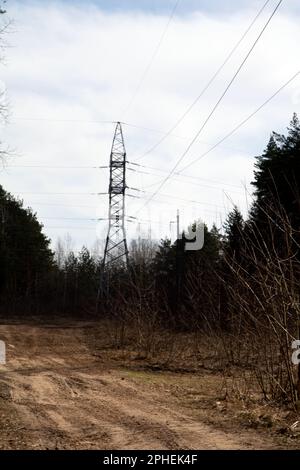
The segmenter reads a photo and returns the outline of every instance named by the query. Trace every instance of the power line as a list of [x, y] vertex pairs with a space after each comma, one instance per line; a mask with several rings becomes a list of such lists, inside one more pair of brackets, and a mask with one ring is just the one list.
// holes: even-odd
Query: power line
[[106, 166], [62, 166], [42, 165], [4, 165], [4, 169], [9, 168], [37, 168], [42, 169], [40, 168], [51, 169], [106, 169], [110, 167]]
[[[38, 215], [38, 219], [45, 220], [59, 220], [78, 221], [88, 221], [93, 222], [106, 221], [111, 220], [107, 217], [95, 218], [86, 218], [60, 217], [46, 217]], [[130, 216], [127, 218], [131, 220], [125, 220], [128, 221], [132, 221]], [[139, 220], [137, 219], [136, 219], [137, 221]]]
[[[227, 183], [221, 184], [223, 183], [219, 183], [213, 182], [215, 186], [201, 183], [203, 182], [197, 181], [199, 182], [191, 181], [185, 181], [184, 183], [195, 186], [203, 188], [208, 188], [220, 191], [220, 190], [224, 188], [224, 184], [225, 185], [230, 187], [239, 188], [241, 187], [236, 185], [231, 185]], [[172, 181], [177, 181], [181, 183], [183, 183], [182, 179], [178, 178], [180, 177], [184, 177], [184, 175], [181, 175], [178, 172], [172, 176]], [[128, 168], [128, 170], [133, 171], [140, 174], [152, 175], [156, 176], [160, 176], [162, 175], [157, 175], [153, 173], [140, 171], [138, 170], [132, 170]], [[150, 184], [142, 187], [145, 188], [143, 189], [159, 185], [164, 180], [160, 178], [160, 180], [155, 183]], [[242, 194], [243, 192], [244, 191], [239, 191], [228, 189], [232, 193]], [[174, 175], [180, 175], [177, 177]], [[196, 176], [195, 179], [197, 179]]]
[[192, 140], [186, 149], [177, 161], [173, 168], [162, 182], [159, 187], [140, 208], [138, 212], [153, 199], [154, 196], [159, 193], [162, 188], [174, 173], [176, 169], [185, 157], [197, 139], [208, 123], [225, 96], [231, 87], [238, 75], [259, 41], [267, 27], [276, 13], [280, 6], [283, 1], [284, 0], [280, 0], [273, 11], [269, 18], [248, 52], [231, 79], [225, 89], [205, 120], [201, 127]]
[[[65, 123], [74, 122], [72, 123], [95, 124], [103, 123], [110, 124], [116, 124], [117, 121], [107, 121], [95, 120], [73, 119], [57, 119], [53, 118], [35, 117], [23, 117], [21, 118], [15, 117], [9, 122], [14, 124], [14, 121], [28, 121], [39, 122], [37, 121], [46, 122]], [[122, 121], [119, 121], [123, 126], [144, 130], [153, 133], [161, 134], [165, 135], [166, 131], [159, 129], [140, 125], [135, 123], [131, 123]], [[175, 134], [173, 136], [179, 139], [183, 139], [184, 140], [189, 138], [181, 136]]]
[[190, 112], [205, 93], [210, 87], [238, 48], [249, 32], [270, 1], [271, 0], [267, 0], [257, 14], [241, 37], [230, 52], [224, 61], [202, 90], [200, 93], [192, 103], [171, 128], [168, 132], [166, 132], [162, 138], [139, 158], [138, 161], [142, 159], [146, 156], [153, 151], [170, 136], [173, 132]]
[[[153, 133], [162, 134], [164, 135], [168, 132], [159, 129], [153, 128], [148, 127], [130, 123], [124, 122], [122, 120], [121, 124], [126, 126], [134, 128], [148, 131]], [[181, 139], [187, 139], [187, 138], [182, 136], [176, 135], [173, 134], [174, 137]]]
[[[77, 119], [68, 119], [66, 118], [62, 119], [39, 117], [31, 117], [25, 116], [27, 117], [15, 117], [9, 122], [14, 124], [14, 121], [19, 121], [48, 122], [63, 123], [67, 123], [72, 122], [70, 123], [93, 124], [117, 124], [119, 122], [125, 126], [143, 130], [154, 133], [162, 134], [166, 134], [166, 131], [150, 127], [142, 126], [138, 124], [121, 121], [103, 121], [99, 120]], [[187, 137], [177, 135], [173, 136], [182, 139], [187, 139]]]
[[[98, 206], [79, 205], [73, 204], [56, 204], [36, 202], [33, 202], [29, 205], [32, 210], [33, 206], [61, 207], [80, 208], [94, 209], [98, 209]], [[182, 201], [187, 202], [192, 202], [203, 205], [207, 205], [217, 207], [222, 207], [220, 206], [216, 206], [216, 205], [212, 203], [208, 203], [197, 201], [192, 201], [188, 199], [180, 198]], [[168, 194], [162, 194], [159, 196], [173, 199], [177, 199], [179, 198]], [[139, 199], [141, 199], [141, 197], [130, 195], [126, 195], [132, 197]], [[73, 219], [74, 220], [80, 220], [76, 218], [66, 218], [69, 220]], [[83, 219], [86, 220], [98, 220], [97, 218], [95, 219]], [[53, 219], [57, 219], [57, 217], [53, 217]], [[161, 201], [164, 203], [167, 201]], [[130, 216], [131, 219], [134, 216]], [[148, 191], [144, 191], [145, 193]], [[133, 218], [137, 219], [136, 217]]]
[[110, 220], [107, 218], [79, 218], [73, 217], [46, 217], [38, 215], [38, 218], [44, 220], [62, 220], [83, 221], [81, 220], [87, 221], [91, 221], [96, 222], [94, 221], [99, 221]]
[[128, 197], [139, 199], [141, 197], [133, 195], [129, 194], [127, 194], [127, 198]]
[[176, 0], [176, 1], [172, 9], [167, 23], [151, 57], [149, 62], [146, 67], [140, 79], [136, 88], [125, 109], [122, 114], [124, 115], [128, 112], [141, 88], [144, 81], [151, 68], [156, 57], [159, 51], [171, 23], [173, 19], [179, 4], [180, 0]]
[[43, 227], [48, 229], [49, 230], [55, 229], [60, 230], [93, 230], [94, 232], [95, 228], [96, 227], [81, 227], [59, 226], [51, 226], [43, 225]]
[[40, 195], [80, 195], [99, 196], [105, 195], [109, 194], [107, 192], [97, 193], [98, 192], [92, 193], [86, 193], [74, 192], [76, 193], [68, 192], [27, 192], [17, 191], [19, 192], [13, 191], [19, 194], [30, 194], [35, 195], [33, 194]]
[[[191, 138], [189, 137], [171, 133], [168, 134], [168, 132], [164, 130], [151, 128], [135, 124], [125, 123], [127, 122], [121, 122], [121, 124], [127, 126], [132, 127], [137, 129], [146, 130], [146, 131], [164, 135], [164, 136], [169, 135], [174, 137], [175, 138], [183, 140], [188, 140]], [[204, 140], [199, 140], [198, 142], [204, 145], [211, 145], [211, 142], [203, 141]], [[230, 147], [225, 147], [231, 150], [237, 151], [241, 151], [241, 149], [234, 148]], [[141, 157], [136, 160], [139, 161]]]
[[[40, 121], [38, 120], [49, 122], [69, 122], [88, 123], [97, 124], [102, 122], [106, 122], [110, 124], [114, 124], [118, 121], [109, 121], [75, 120], [61, 119], [57, 120], [50, 118], [35, 118], [25, 117], [21, 119], [24, 121]], [[147, 127], [136, 124], [120, 121], [121, 125], [143, 130], [154, 133], [161, 134], [165, 136], [168, 133], [165, 131], [160, 129], [152, 128]], [[189, 140], [190, 137], [178, 135], [176, 134], [170, 133], [170, 135], [178, 139], [185, 140]], [[199, 139], [199, 142], [205, 145], [211, 145], [211, 142], [204, 141]], [[82, 166], [82, 168], [98, 168], [96, 164], [95, 166]], [[66, 167], [69, 168], [80, 168], [78, 167]], [[231, 149], [235, 150], [239, 151], [239, 149]]]
[[[121, 121], [108, 121], [85, 119], [69, 119], [67, 118], [59, 119], [47, 117], [35, 117], [26, 116], [22, 117], [13, 117], [9, 124], [14, 123], [14, 121], [22, 121], [43, 122], [66, 123], [94, 124], [116, 124], [119, 122], [123, 125], [129, 127], [145, 130], [153, 133], [164, 134], [167, 132], [161, 130], [139, 125], [138, 124]], [[176, 135], [174, 136], [181, 139], [185, 139], [185, 137]]]
[[56, 204], [46, 203], [36, 202], [34, 201], [30, 204], [37, 206], [41, 206], [58, 207], [66, 207], [79, 208], [98, 209], [98, 206], [77, 205], [75, 204]]
[[[179, 196], [175, 196], [170, 194], [160, 194], [160, 197], [165, 197], [171, 199], [175, 199], [180, 200], [184, 202], [192, 203], [202, 205], [212, 206], [216, 208], [222, 208], [223, 210], [223, 207], [215, 204], [213, 203], [202, 202], [200, 201], [183, 198]], [[148, 192], [146, 191], [145, 191], [146, 193]]]
[[[187, 178], [195, 179], [199, 181], [212, 182], [210, 183], [218, 184], [224, 186], [232, 186], [230, 187], [241, 188], [239, 187], [241, 186], [228, 183], [222, 181], [218, 181], [205, 178], [198, 177], [198, 176], [182, 174], [181, 172], [175, 172], [174, 175]], [[135, 165], [144, 168], [152, 170], [159, 171], [163, 173], [168, 173], [168, 170], [164, 170], [159, 168], [136, 164], [137, 163], [132, 163], [132, 165]], [[130, 171], [148, 175], [161, 176], [151, 172], [146, 172], [139, 170], [135, 170], [131, 168], [128, 168]]]
[[[71, 196], [76, 195], [80, 196], [84, 195], [89, 196], [101, 196], [106, 195], [109, 193], [107, 192], [84, 193], [78, 192], [74, 192], [76, 193], [70, 192], [32, 192], [14, 191], [10, 191], [10, 193], [14, 193], [24, 195], [73, 195]], [[127, 196], [132, 198], [136, 198], [137, 196], [129, 194], [127, 194]], [[78, 207], [80, 206], [75, 206]]]
[[[265, 101], [253, 112], [236, 126], [227, 134], [220, 140], [209, 149], [187, 165], [183, 168], [177, 172], [174, 172], [174, 175], [177, 175], [213, 182], [213, 180], [204, 179], [197, 176], [187, 175], [181, 173], [186, 170], [193, 165], [210, 153], [219, 146], [226, 140], [230, 137], [242, 127], [260, 111], [268, 104], [289, 85], [300, 75], [300, 69], [278, 89]], [[132, 162], [131, 165], [135, 165], [144, 168], [154, 169], [157, 171], [166, 171], [160, 169]], [[220, 181], [220, 184], [225, 185], [229, 185], [226, 183]]]
[[204, 206], [208, 206], [215, 207], [215, 210], [209, 209], [202, 209], [201, 207], [201, 212], [203, 212], [213, 214], [217, 214], [215, 213], [226, 215], [226, 212], [223, 211], [227, 209], [219, 205], [214, 205], [216, 204], [202, 202], [176, 197], [169, 195], [161, 195], [164, 196], [172, 200], [164, 201], [160, 199], [155, 199], [155, 203], [158, 204], [164, 205], [168, 205], [172, 204], [178, 208], [178, 200], [180, 200], [188, 204], [195, 204]]
[[100, 120], [96, 120], [70, 119], [60, 119], [54, 118], [34, 117], [18, 117], [18, 116], [13, 118], [11, 122], [16, 121], [22, 121], [47, 122], [57, 122], [62, 123], [66, 122], [73, 123], [85, 123], [104, 124], [116, 124], [117, 121]]
[[[117, 121], [113, 121], [81, 120], [76, 120], [60, 119], [58, 120], [50, 118], [36, 118], [25, 117], [19, 119], [25, 121], [35, 121], [58, 122], [68, 122], [89, 123], [93, 123], [98, 124], [96, 123], [106, 122], [110, 124], [116, 124]], [[150, 127], [143, 126], [136, 124], [120, 121], [121, 125], [143, 130], [154, 133], [166, 135], [168, 133], [164, 130]], [[189, 137], [175, 134], [171, 133], [172, 136], [178, 139], [185, 140], [189, 140]], [[212, 142], [202, 141], [202, 140], [198, 141], [206, 145], [210, 145]], [[84, 166], [81, 168], [94, 168], [99, 166], [95, 165], [95, 167], [89, 166]], [[19, 120], [17, 117], [13, 119]]]
[[[165, 197], [171, 199], [175, 199], [183, 201], [183, 202], [192, 203], [203, 205], [208, 205], [210, 206], [222, 208], [223, 207], [212, 203], [207, 203], [199, 201], [188, 199], [177, 196], [176, 196], [169, 194], [160, 194], [160, 197]], [[128, 195], [128, 194], [126, 195], [137, 199], [141, 199], [146, 196], [140, 196]], [[139, 190], [139, 192], [144, 193], [150, 193], [147, 191], [143, 190]]]
[[294, 75], [261, 105], [253, 112], [246, 118], [241, 122], [232, 130], [227, 134], [219, 141], [207, 151], [191, 162], [178, 172], [180, 174], [188, 168], [210, 153], [221, 144], [230, 137], [253, 117], [285, 88], [300, 75], [300, 70]]

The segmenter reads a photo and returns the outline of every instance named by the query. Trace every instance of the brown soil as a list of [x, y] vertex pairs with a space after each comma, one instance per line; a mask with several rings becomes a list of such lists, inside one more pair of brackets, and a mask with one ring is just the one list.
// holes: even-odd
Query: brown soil
[[245, 410], [242, 405], [233, 412], [232, 406], [225, 401], [221, 401], [223, 376], [206, 371], [194, 373], [152, 371], [146, 368], [146, 363], [137, 367], [136, 363], [125, 361], [108, 349], [94, 351], [93, 345], [93, 332], [97, 326], [94, 322], [59, 323], [55, 326], [35, 323], [26, 324], [18, 323], [0, 325], [0, 339], [5, 341], [7, 346], [7, 364], [0, 367], [0, 403], [1, 449], [267, 449], [297, 447], [297, 439], [268, 429], [268, 425], [247, 426], [250, 411]]

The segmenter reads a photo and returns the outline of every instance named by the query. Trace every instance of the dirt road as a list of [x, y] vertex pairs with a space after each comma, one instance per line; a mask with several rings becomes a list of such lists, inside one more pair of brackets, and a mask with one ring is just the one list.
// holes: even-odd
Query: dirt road
[[191, 449], [267, 449], [276, 446], [271, 438], [263, 437], [256, 431], [226, 432], [202, 422], [195, 407], [188, 407], [182, 397], [187, 388], [190, 394], [197, 394], [197, 377], [188, 377], [181, 374], [144, 372], [133, 371], [107, 361], [106, 355], [94, 354], [87, 339], [94, 323], [83, 323], [53, 327], [15, 324], [9, 325], [0, 325], [0, 338], [7, 344], [7, 364], [0, 367], [0, 415], [1, 437], [0, 448], [5, 449]]

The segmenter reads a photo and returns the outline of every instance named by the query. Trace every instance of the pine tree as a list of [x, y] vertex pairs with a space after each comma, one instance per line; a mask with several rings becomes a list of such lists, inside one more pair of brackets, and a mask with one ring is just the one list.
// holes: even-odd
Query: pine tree
[[273, 133], [266, 149], [262, 156], [257, 157], [257, 161], [255, 165], [256, 170], [254, 173], [256, 179], [252, 183], [255, 188], [256, 201], [252, 210], [252, 218], [257, 222], [265, 218], [262, 213], [271, 209], [275, 218], [276, 211], [283, 210], [293, 226], [298, 229], [300, 224], [300, 138], [300, 128], [299, 121], [295, 113], [288, 129], [288, 134], [285, 136]]
[[238, 262], [241, 258], [241, 254], [243, 245], [245, 223], [242, 215], [237, 206], [234, 206], [234, 209], [230, 212], [224, 225], [224, 243], [223, 243], [225, 254], [235, 258]]

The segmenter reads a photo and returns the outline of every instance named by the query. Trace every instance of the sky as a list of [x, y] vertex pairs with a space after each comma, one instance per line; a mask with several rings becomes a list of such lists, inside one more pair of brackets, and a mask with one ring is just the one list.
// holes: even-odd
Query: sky
[[[44, 230], [55, 246], [56, 240], [70, 234], [73, 248], [78, 251], [82, 245], [93, 247], [97, 238], [101, 250], [107, 229], [107, 221], [96, 221], [108, 216], [108, 195], [94, 195], [108, 190], [108, 169], [94, 168], [108, 165], [115, 123], [122, 120], [128, 162], [127, 175], [127, 189], [126, 212], [128, 217], [137, 217], [126, 224], [128, 237], [175, 237], [176, 210], [180, 212], [181, 228], [198, 219], [220, 227], [235, 203], [245, 216], [253, 199], [251, 184], [256, 156], [262, 153], [273, 130], [284, 134], [294, 111], [300, 112], [300, 75], [233, 135], [178, 175], [173, 175], [154, 198], [145, 204], [181, 157], [182, 161], [176, 171], [180, 171], [205, 153], [259, 107], [300, 69], [299, 51], [300, 35], [300, 5], [298, 0], [284, 0], [224, 98], [199, 136], [186, 154], [187, 149], [227, 86], [261, 31], [278, 1], [270, 0], [249, 32], [211, 85], [178, 126], [174, 127], [209, 82], [265, 3], [265, 0], [222, 1], [218, 0], [180, 0], [174, 12], [175, 0], [47, 1], [8, 1], [6, 6], [12, 24], [6, 38], [5, 61], [0, 65], [1, 89], [5, 89], [9, 108], [9, 123], [1, 126], [0, 140], [11, 148], [11, 156], [0, 171], [0, 184], [34, 210], [44, 225]], [[172, 133], [160, 142], [173, 127]]]

